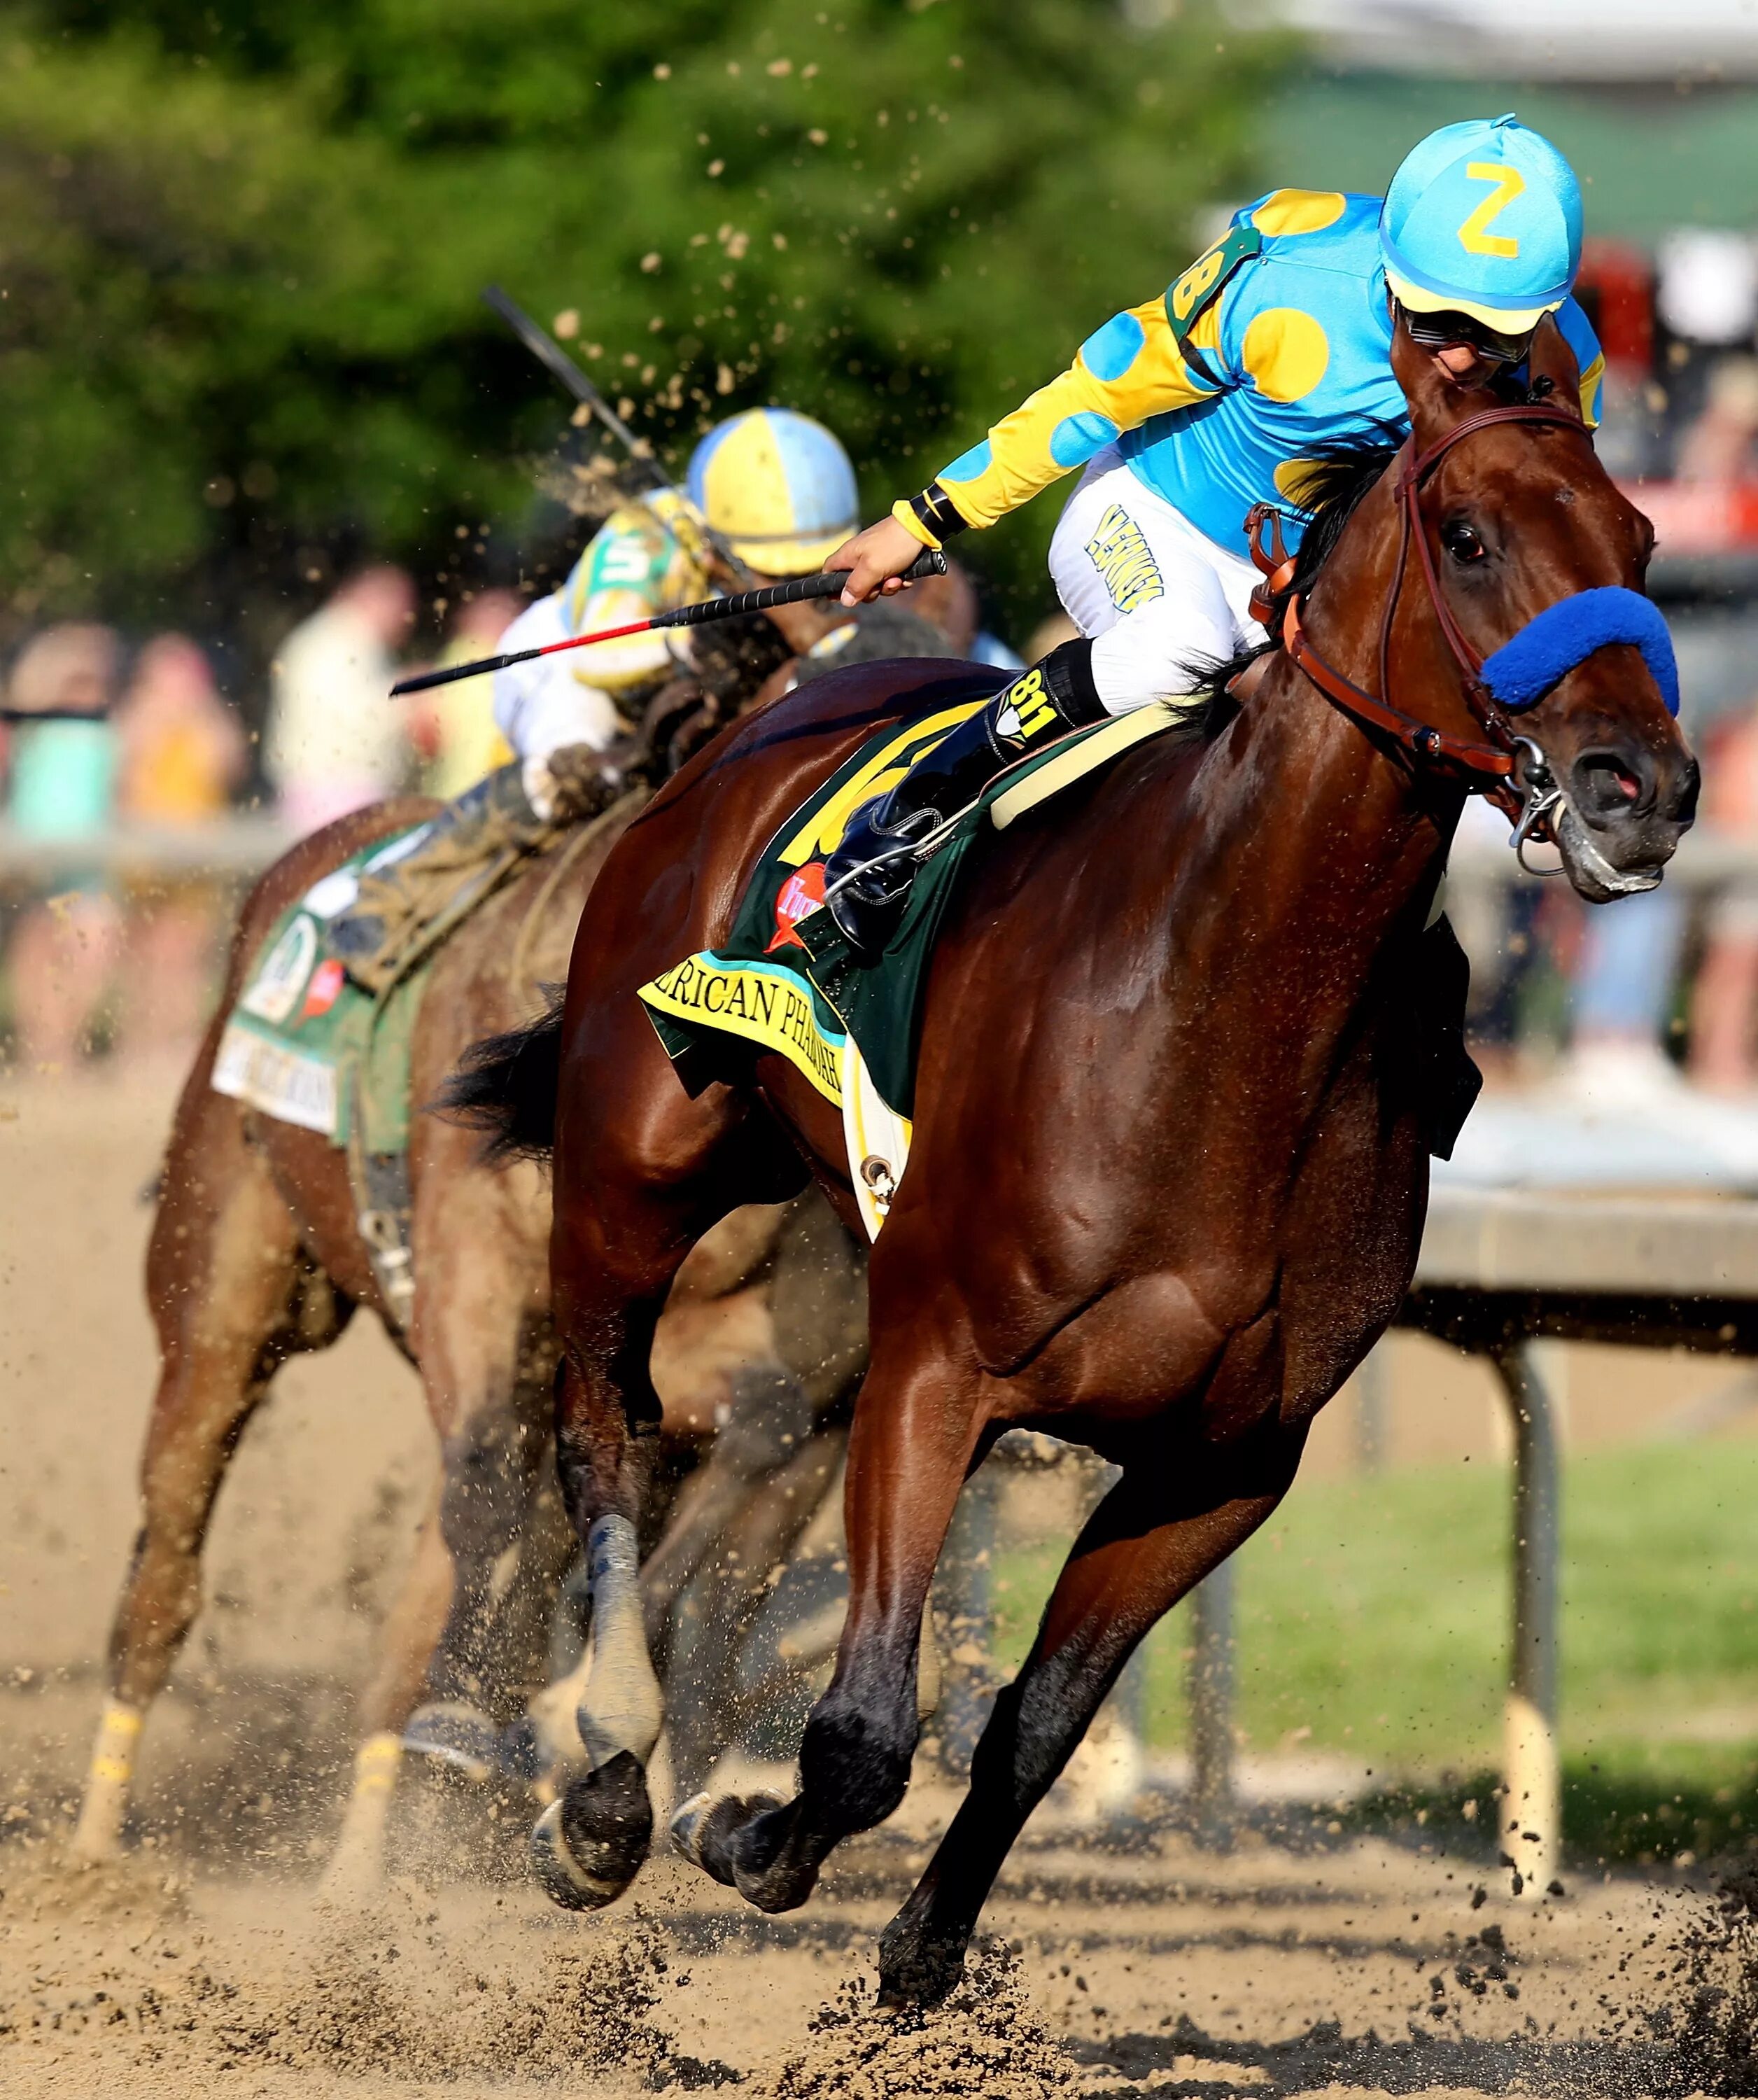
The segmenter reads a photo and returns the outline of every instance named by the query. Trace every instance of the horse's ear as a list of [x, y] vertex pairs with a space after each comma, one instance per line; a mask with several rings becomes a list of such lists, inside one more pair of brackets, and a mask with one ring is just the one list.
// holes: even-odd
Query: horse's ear
[[1549, 393], [1578, 413], [1581, 412], [1580, 381], [1579, 363], [1553, 315], [1546, 315], [1534, 333], [1528, 362], [1529, 375], [1535, 389], [1541, 382], [1549, 382]]
[[1408, 402], [1416, 449], [1420, 455], [1445, 436], [1454, 426], [1485, 406], [1481, 387], [1462, 386], [1450, 380], [1433, 356], [1411, 340], [1402, 311], [1395, 313], [1390, 360], [1393, 371]]

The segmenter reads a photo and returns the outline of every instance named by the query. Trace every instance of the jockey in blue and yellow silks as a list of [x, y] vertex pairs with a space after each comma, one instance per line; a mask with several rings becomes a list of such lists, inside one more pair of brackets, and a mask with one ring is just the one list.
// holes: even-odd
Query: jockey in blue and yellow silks
[[1085, 468], [1053, 537], [1050, 567], [1064, 607], [1082, 631], [950, 735], [888, 796], [857, 811], [826, 871], [832, 914], [858, 946], [883, 946], [918, 864], [907, 843], [927, 836], [1025, 748], [1073, 726], [1192, 690], [1194, 666], [1226, 660], [1264, 635], [1248, 610], [1257, 576], [1249, 559], [1243, 520], [1256, 502], [1283, 511], [1290, 545], [1301, 537], [1303, 463], [1339, 440], [1408, 429], [1408, 408], [1389, 355], [1396, 320], [1461, 384], [1522, 363], [1538, 322], [1553, 312], [1580, 367], [1583, 408], [1593, 423], [1604, 361], [1585, 316], [1570, 294], [1580, 258], [1581, 202], [1574, 174], [1555, 148], [1510, 117], [1447, 126], [1419, 144], [1399, 169], [1386, 198], [1283, 189], [1239, 211], [1225, 235], [1160, 298], [1118, 314], [1086, 340], [1070, 368], [1038, 392], [887, 518], [840, 548], [827, 566], [852, 570], [844, 602], [859, 602], [899, 574], [925, 545], [994, 522], [1062, 475]]

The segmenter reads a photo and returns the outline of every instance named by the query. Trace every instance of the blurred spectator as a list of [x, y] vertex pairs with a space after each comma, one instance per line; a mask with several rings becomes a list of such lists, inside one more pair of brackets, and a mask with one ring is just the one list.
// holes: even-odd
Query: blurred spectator
[[[170, 633], [148, 643], [138, 659], [132, 682], [116, 713], [122, 757], [119, 809], [126, 818], [160, 826], [198, 827], [223, 814], [248, 770], [247, 743], [242, 726], [217, 689], [206, 655], [187, 638]], [[128, 1054], [183, 1061], [192, 1052], [206, 1017], [221, 900], [211, 883], [198, 876], [154, 876], [132, 882], [128, 936], [124, 946], [123, 1043]]]
[[311, 831], [403, 786], [411, 757], [405, 716], [388, 693], [395, 673], [394, 656], [409, 637], [416, 611], [414, 585], [403, 570], [376, 565], [350, 577], [322, 609], [291, 631], [274, 661], [263, 766], [285, 817], [298, 831]]
[[[492, 715], [493, 680], [484, 677], [439, 687], [419, 698], [421, 712], [415, 719], [414, 735], [427, 757], [421, 783], [423, 792], [448, 801], [513, 757]], [[483, 591], [461, 607], [435, 668], [447, 668], [495, 653], [502, 635], [522, 608], [523, 600], [509, 590]]]
[[[1754, 1024], [1758, 1019], [1758, 878], [1744, 876], [1714, 895], [1710, 902], [1705, 929], [1705, 950], [1691, 1001], [1691, 1077], [1700, 1085], [1722, 1092], [1748, 1092], [1758, 1082], [1754, 1060]], [[1703, 755], [1704, 786], [1703, 821], [1719, 833], [1750, 845], [1758, 842], [1758, 709], [1736, 720], [1719, 724], [1706, 739]]]
[[1688, 898], [1674, 888], [1663, 887], [1595, 907], [1588, 912], [1574, 990], [1574, 1028], [1566, 1082], [1570, 1090], [1602, 1108], [1637, 1106], [1678, 1090], [1681, 1077], [1664, 1049], [1689, 922]]
[[[119, 753], [117, 731], [108, 718], [121, 653], [117, 637], [107, 626], [73, 622], [44, 630], [25, 646], [12, 669], [8, 706], [25, 713], [68, 717], [20, 724], [10, 740], [7, 816], [16, 836], [46, 842], [104, 831], [113, 812]], [[119, 946], [121, 915], [101, 871], [75, 870], [45, 878], [20, 916], [10, 949], [12, 1005], [20, 1061], [29, 1068], [53, 1070], [66, 1066], [90, 1047], [90, 1032], [108, 986]]]
[[1721, 359], [1710, 373], [1706, 405], [1681, 439], [1675, 476], [1681, 483], [1724, 487], [1751, 481], [1758, 474], [1758, 460], [1755, 460], [1755, 440], [1758, 440], [1758, 359], [1740, 356]]

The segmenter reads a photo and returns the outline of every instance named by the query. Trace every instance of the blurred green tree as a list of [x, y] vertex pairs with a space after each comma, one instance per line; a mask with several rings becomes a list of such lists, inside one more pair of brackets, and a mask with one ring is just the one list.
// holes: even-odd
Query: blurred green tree
[[[1178, 0], [666, 0], [586, 9], [565, 0], [311, 0], [278, 11], [244, 0], [70, 0], [0, 11], [0, 593], [17, 619], [77, 608], [137, 615], [228, 591], [241, 568], [288, 585], [305, 549], [367, 545], [415, 562], [442, 592], [487, 520], [524, 511], [532, 457], [554, 440], [562, 404], [476, 300], [497, 279], [543, 318], [578, 316], [577, 353], [679, 463], [707, 421], [751, 401], [782, 399], [823, 417], [850, 443], [874, 513], [1064, 363], [1090, 326], [1165, 283], [1189, 258], [1205, 202], [1247, 192], [1252, 107], [1286, 61], [1284, 44], [1243, 37]], [[1036, 579], [1055, 502], [972, 549], [998, 580]]]

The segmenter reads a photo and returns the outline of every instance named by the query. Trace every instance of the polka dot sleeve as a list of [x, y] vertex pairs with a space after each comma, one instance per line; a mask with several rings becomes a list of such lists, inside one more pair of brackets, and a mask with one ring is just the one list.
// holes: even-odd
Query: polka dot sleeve
[[1212, 398], [1226, 380], [1201, 358], [1204, 338], [1213, 350], [1216, 340], [1207, 315], [1190, 338], [1196, 359], [1180, 353], [1161, 298], [1117, 315], [1086, 340], [1070, 367], [995, 426], [985, 438], [941, 470], [934, 488], [972, 527], [985, 527], [1022, 505], [1050, 483], [1084, 465], [1107, 444], [1152, 417]]

